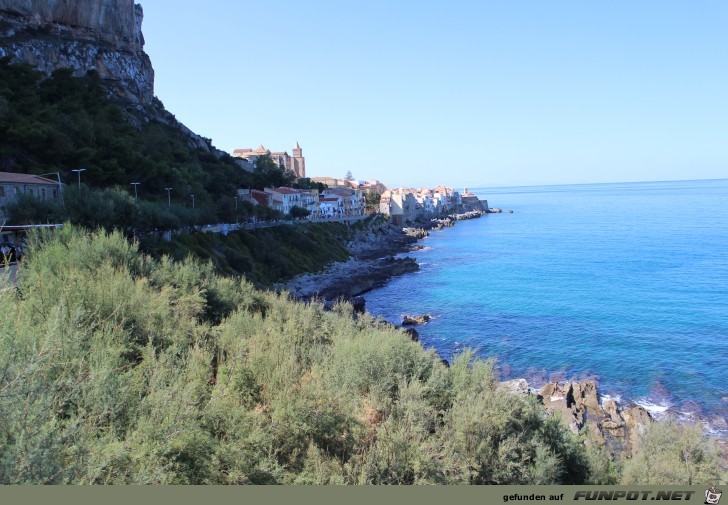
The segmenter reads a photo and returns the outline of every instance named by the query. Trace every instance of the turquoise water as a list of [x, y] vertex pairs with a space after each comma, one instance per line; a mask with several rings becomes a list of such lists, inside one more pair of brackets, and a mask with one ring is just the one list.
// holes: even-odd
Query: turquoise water
[[448, 360], [465, 348], [475, 349], [480, 356], [495, 356], [503, 378], [526, 377], [535, 387], [552, 379], [597, 378], [603, 393], [640, 403], [658, 412], [667, 408], [713, 416], [728, 414], [728, 364], [728, 180], [694, 181], [472, 189], [492, 206], [515, 210], [513, 214], [497, 214], [458, 223], [455, 227], [434, 233], [422, 242], [426, 249], [412, 253], [422, 267], [419, 272], [394, 279], [385, 286], [365, 295], [368, 311], [398, 324], [402, 314], [430, 313], [436, 319], [418, 329], [424, 347], [433, 347]]

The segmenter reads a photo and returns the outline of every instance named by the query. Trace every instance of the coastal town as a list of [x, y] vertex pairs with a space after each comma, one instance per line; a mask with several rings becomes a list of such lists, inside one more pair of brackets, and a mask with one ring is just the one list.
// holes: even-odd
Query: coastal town
[[[295, 206], [308, 212], [306, 217], [311, 221], [341, 218], [359, 218], [376, 213], [388, 216], [391, 223], [400, 226], [458, 211], [488, 211], [487, 201], [481, 201], [466, 189], [461, 193], [445, 186], [415, 189], [403, 187], [389, 190], [386, 185], [377, 180], [357, 181], [350, 175], [343, 179], [327, 176], [309, 177], [310, 181], [325, 189], [298, 189], [289, 187], [269, 188], [263, 190], [241, 189], [237, 193], [241, 200], [273, 209], [286, 215], [290, 214]], [[286, 151], [272, 152], [261, 144], [257, 149], [235, 149], [232, 154], [243, 170], [255, 171], [257, 159], [267, 156], [279, 167], [292, 172], [298, 180], [307, 179], [305, 158], [297, 141], [290, 156]]]
[[[228, 195], [235, 199], [235, 205], [248, 204], [260, 210], [267, 209], [275, 216], [315, 222], [326, 221], [354, 221], [378, 214], [385, 216], [391, 224], [401, 227], [406, 227], [441, 216], [457, 213], [498, 211], [488, 208], [487, 200], [481, 200], [466, 188], [462, 193], [443, 185], [432, 188], [410, 188], [402, 187], [391, 189], [378, 180], [356, 181], [350, 173], [344, 178], [326, 176], [306, 177], [306, 163], [300, 146], [297, 141], [291, 155], [286, 152], [272, 152], [261, 145], [256, 149], [237, 149], [231, 154], [242, 171], [253, 173], [260, 160], [270, 160], [280, 169], [292, 175], [291, 180], [310, 186], [306, 188], [288, 186], [282, 187], [266, 187], [262, 189], [239, 188], [235, 195]], [[0, 172], [0, 223], [4, 223], [2, 241], [12, 247], [17, 240], [18, 233], [31, 224], [9, 222], [8, 209], [22, 196], [34, 198], [41, 202], [62, 200], [64, 185], [59, 174], [36, 175], [20, 173]], [[73, 169], [74, 175], [81, 187], [81, 175], [86, 169]], [[131, 183], [137, 200], [138, 183]], [[247, 225], [257, 225], [257, 218], [251, 218]], [[215, 224], [215, 229], [230, 229]], [[194, 194], [190, 204], [195, 205]], [[210, 223], [206, 229], [214, 228]]]

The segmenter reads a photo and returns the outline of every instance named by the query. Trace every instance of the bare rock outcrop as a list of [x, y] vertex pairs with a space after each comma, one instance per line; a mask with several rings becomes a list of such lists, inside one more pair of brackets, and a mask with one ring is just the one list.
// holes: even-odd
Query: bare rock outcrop
[[131, 102], [147, 104], [151, 103], [154, 95], [154, 73], [150, 59], [143, 50], [144, 40], [141, 29], [143, 18], [143, 8], [130, 0], [0, 0], [0, 57], [10, 56], [14, 61], [28, 63], [47, 75], [58, 69], [71, 68], [74, 76], [82, 76], [93, 70], [110, 83], [118, 98]]
[[497, 389], [500, 393], [507, 394], [511, 394], [527, 396], [531, 394], [529, 386], [526, 380], [521, 378], [522, 379], [515, 379], [498, 383]]
[[562, 417], [572, 431], [576, 433], [586, 427], [597, 442], [606, 446], [611, 453], [621, 457], [630, 457], [639, 437], [653, 420], [650, 415], [642, 406], [633, 406], [623, 410], [613, 399], [601, 402], [596, 383], [591, 380], [581, 382], [569, 382], [565, 384], [551, 383], [544, 386], [540, 393], [544, 405], [548, 412]]

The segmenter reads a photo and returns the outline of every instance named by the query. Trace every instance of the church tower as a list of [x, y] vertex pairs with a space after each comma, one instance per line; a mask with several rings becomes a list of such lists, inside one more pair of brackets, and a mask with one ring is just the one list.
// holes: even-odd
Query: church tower
[[292, 151], [291, 164], [291, 168], [294, 172], [298, 178], [306, 178], [305, 159], [302, 154], [302, 149], [297, 141], [296, 144]]

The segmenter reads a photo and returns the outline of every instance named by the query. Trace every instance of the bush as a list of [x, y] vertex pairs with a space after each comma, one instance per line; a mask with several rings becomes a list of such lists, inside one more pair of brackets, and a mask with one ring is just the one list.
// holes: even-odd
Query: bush
[[622, 483], [626, 485], [672, 485], [679, 483], [705, 486], [728, 483], [725, 467], [721, 471], [721, 462], [719, 448], [715, 441], [705, 437], [702, 426], [695, 424], [687, 424], [670, 420], [652, 424], [640, 439], [634, 456], [624, 464]]
[[[177, 263], [166, 256], [157, 261], [140, 254], [120, 233], [90, 232], [68, 225], [58, 232], [44, 231], [31, 236], [28, 258], [20, 268], [18, 290], [0, 291], [0, 429], [0, 483], [247, 484], [457, 484], [584, 483], [598, 476], [599, 464], [558, 419], [546, 416], [535, 400], [498, 393], [492, 363], [477, 360], [465, 352], [448, 369], [432, 351], [427, 352], [401, 332], [365, 315], [354, 318], [351, 305], [343, 303], [326, 312], [321, 305], [291, 302], [286, 295], [257, 291], [242, 279], [220, 277], [211, 266], [192, 259]], [[676, 454], [689, 454], [692, 482], [713, 478], [710, 453], [691, 437]], [[673, 445], [656, 431], [644, 455]], [[640, 475], [637, 468], [624, 475]]]

